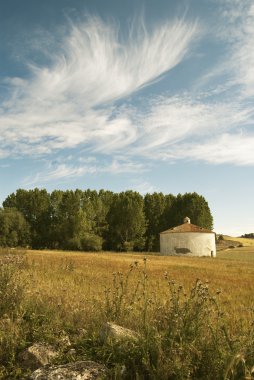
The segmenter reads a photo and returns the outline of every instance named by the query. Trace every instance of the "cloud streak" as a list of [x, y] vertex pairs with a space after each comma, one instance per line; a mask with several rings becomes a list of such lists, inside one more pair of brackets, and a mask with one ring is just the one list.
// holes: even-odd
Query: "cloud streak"
[[254, 154], [253, 150], [254, 138], [254, 134], [250, 134], [246, 135], [238, 133], [232, 134], [225, 133], [212, 139], [208, 139], [201, 142], [183, 144], [180, 148], [175, 147], [171, 153], [171, 157], [177, 159], [199, 160], [207, 162], [211, 164], [233, 164], [239, 166], [254, 166]]
[[254, 96], [254, 51], [253, 47], [254, 33], [254, 5], [252, 1], [251, 2], [247, 1], [247, 8], [243, 14], [242, 19], [242, 27], [238, 36], [236, 36], [236, 40], [233, 46], [234, 51], [232, 59], [232, 63], [237, 80], [236, 82], [242, 85], [245, 96]]
[[56, 183], [68, 181], [72, 179], [89, 175], [94, 175], [102, 173], [106, 173], [114, 175], [121, 173], [139, 173], [144, 171], [145, 169], [142, 163], [136, 162], [126, 159], [120, 158], [109, 161], [100, 162], [94, 157], [89, 157], [86, 159], [81, 159], [76, 160], [71, 156], [64, 159], [58, 160], [58, 162], [48, 162], [39, 173], [28, 177], [24, 179], [22, 186], [29, 187], [37, 185], [43, 185], [52, 182], [56, 182]]
[[94, 17], [88, 18], [77, 26], [70, 22], [70, 29], [64, 40], [62, 46], [57, 48], [55, 53], [51, 55], [51, 64], [46, 67], [41, 67], [30, 64], [30, 76], [28, 80], [17, 78], [6, 78], [4, 82], [9, 85], [11, 96], [3, 102], [0, 111], [0, 147], [2, 155], [49, 154], [53, 151], [68, 148], [73, 148], [81, 144], [88, 144], [97, 141], [95, 149], [99, 151], [103, 148], [110, 153], [116, 145], [122, 149], [134, 142], [136, 138], [136, 132], [126, 115], [113, 116], [112, 112], [117, 111], [112, 102], [122, 99], [154, 81], [159, 79], [161, 75], [176, 66], [184, 57], [188, 51], [190, 43], [196, 34], [198, 28], [196, 23], [189, 23], [179, 20], [161, 25], [151, 31], [147, 30], [142, 20], [139, 27], [130, 29], [128, 38], [121, 40], [116, 26], [105, 24], [101, 19]]
[[217, 22], [214, 33], [215, 38], [219, 38], [225, 45], [224, 49], [225, 53], [218, 65], [211, 69], [206, 76], [204, 83], [208, 83], [220, 76], [227, 76], [226, 81], [224, 77], [223, 90], [233, 91], [243, 98], [253, 97], [254, 93], [254, 52], [253, 48], [254, 30], [254, 7], [253, 0], [237, 1], [239, 0], [219, 0], [221, 4]]
[[[230, 75], [230, 83], [220, 85], [230, 96], [216, 101], [203, 93], [196, 95], [188, 93], [169, 96], [164, 94], [148, 99], [141, 99], [141, 107], [126, 102], [130, 96], [135, 97], [140, 89], [159, 80], [187, 57], [191, 56], [191, 48], [199, 38], [201, 29], [199, 23], [179, 19], [159, 25], [152, 30], [147, 29], [142, 19], [130, 28], [128, 36], [124, 38], [120, 35], [117, 25], [106, 23], [95, 17], [87, 17], [84, 22], [77, 24], [70, 22], [68, 32], [62, 39], [62, 46], [56, 46], [55, 52], [50, 54], [50, 63], [46, 66], [29, 65], [29, 79], [15, 78], [4, 78], [4, 84], [8, 87], [10, 96], [0, 105], [0, 157], [17, 156], [47, 157], [67, 149], [85, 150], [92, 155], [108, 155], [112, 160], [105, 165], [96, 163], [82, 164], [77, 162], [72, 164], [63, 163], [45, 168], [45, 173], [39, 173], [34, 179], [27, 179], [27, 183], [49, 182], [58, 179], [79, 177], [88, 173], [108, 172], [113, 173], [143, 171], [144, 167], [143, 160], [200, 160], [211, 163], [227, 163], [239, 165], [254, 165], [254, 158], [250, 147], [253, 142], [253, 135], [250, 131], [254, 123], [254, 110], [250, 100], [254, 92], [254, 78], [253, 74], [254, 58], [251, 44], [254, 38], [254, 6], [244, 7], [244, 13], [241, 17], [239, 29], [228, 41], [227, 70]], [[229, 4], [224, 16], [233, 22], [240, 14], [239, 8], [234, 4], [235, 15]], [[215, 76], [226, 70], [224, 61], [223, 71], [216, 66], [203, 83], [207, 83]], [[220, 37], [226, 39], [224, 30], [220, 30]]]
[[205, 103], [201, 101], [193, 100], [188, 97], [181, 97], [161, 98], [159, 102], [155, 103], [147, 117], [143, 119], [144, 128], [141, 137], [143, 144], [142, 152], [146, 152], [152, 154], [157, 151], [158, 155], [164, 152], [174, 148], [189, 139], [204, 139], [208, 136], [215, 136], [229, 130], [233, 130], [240, 125], [243, 127], [249, 124], [252, 120], [254, 113], [249, 107], [244, 108], [240, 105], [236, 103]]

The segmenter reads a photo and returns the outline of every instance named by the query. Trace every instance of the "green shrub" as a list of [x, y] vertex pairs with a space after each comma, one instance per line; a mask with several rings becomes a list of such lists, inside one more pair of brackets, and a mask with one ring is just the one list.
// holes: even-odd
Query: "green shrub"
[[67, 244], [66, 249], [82, 251], [101, 251], [102, 249], [102, 245], [103, 241], [101, 237], [97, 235], [88, 233], [87, 234], [69, 239]]
[[219, 235], [217, 239], [218, 242], [223, 241], [225, 240], [223, 235]]
[[87, 251], [101, 251], [102, 249], [103, 240], [100, 236], [93, 234], [86, 234], [81, 238], [81, 242], [82, 250]]

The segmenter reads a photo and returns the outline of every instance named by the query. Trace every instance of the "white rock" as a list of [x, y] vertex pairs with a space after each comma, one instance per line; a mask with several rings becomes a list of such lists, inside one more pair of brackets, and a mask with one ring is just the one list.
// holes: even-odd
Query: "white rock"
[[106, 379], [107, 372], [107, 368], [103, 365], [90, 361], [80, 361], [75, 363], [70, 363], [63, 365], [48, 365], [42, 368], [38, 369], [31, 375], [30, 379], [33, 380], [99, 380]]
[[134, 331], [123, 327], [111, 322], [108, 322], [102, 327], [100, 335], [102, 340], [104, 341], [108, 339], [111, 339], [116, 341], [129, 340], [137, 342], [139, 338], [139, 335]]
[[55, 359], [58, 355], [58, 354], [54, 349], [52, 346], [46, 344], [40, 343], [35, 343], [35, 344], [29, 347], [22, 353], [21, 352], [20, 359], [22, 360], [23, 364], [25, 367], [34, 369], [51, 363], [53, 359]]

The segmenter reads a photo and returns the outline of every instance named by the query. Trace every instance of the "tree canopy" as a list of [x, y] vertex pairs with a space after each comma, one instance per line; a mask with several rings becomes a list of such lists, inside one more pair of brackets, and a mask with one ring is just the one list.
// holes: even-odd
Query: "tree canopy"
[[24, 247], [30, 244], [30, 228], [28, 223], [25, 219], [21, 212], [20, 212], [14, 208], [6, 208], [4, 209], [0, 209], [0, 246], [5, 247], [14, 247], [18, 246], [20, 247]]
[[57, 189], [50, 193], [43, 189], [36, 188], [31, 190], [18, 189], [15, 193], [10, 194], [3, 203], [3, 209], [0, 209], [0, 246], [30, 246], [34, 248], [67, 249], [87, 251], [98, 251], [103, 249], [123, 251], [136, 250], [159, 251], [159, 232], [182, 223], [185, 216], [191, 217], [191, 222], [205, 228], [212, 229], [213, 225], [213, 218], [207, 202], [203, 196], [196, 193], [188, 193], [175, 195], [159, 193], [147, 194], [143, 196], [136, 192], [130, 190], [118, 193], [103, 190], [97, 191], [88, 189], [84, 191], [79, 189], [62, 191]]

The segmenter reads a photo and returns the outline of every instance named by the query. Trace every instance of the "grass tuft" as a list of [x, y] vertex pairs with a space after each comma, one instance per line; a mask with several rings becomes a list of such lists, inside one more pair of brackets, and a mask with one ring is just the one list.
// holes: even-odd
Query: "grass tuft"
[[[20, 354], [26, 348], [34, 343], [42, 342], [54, 345], [60, 354], [56, 363], [63, 363], [79, 360], [94, 360], [105, 364], [110, 370], [110, 379], [125, 379], [136, 380], [155, 379], [180, 380], [184, 379], [221, 380], [251, 379], [253, 375], [254, 357], [254, 324], [253, 301], [254, 287], [253, 283], [254, 267], [253, 254], [243, 247], [241, 252], [235, 251], [220, 254], [216, 260], [151, 256], [145, 257], [133, 254], [88, 254], [53, 252], [47, 251], [39, 252], [0, 251], [0, 379], [28, 379], [31, 372], [20, 360]], [[120, 340], [114, 339], [101, 340], [101, 328], [107, 322], [113, 322], [134, 331], [137, 338]], [[65, 346], [62, 336], [68, 336], [71, 346]]]

